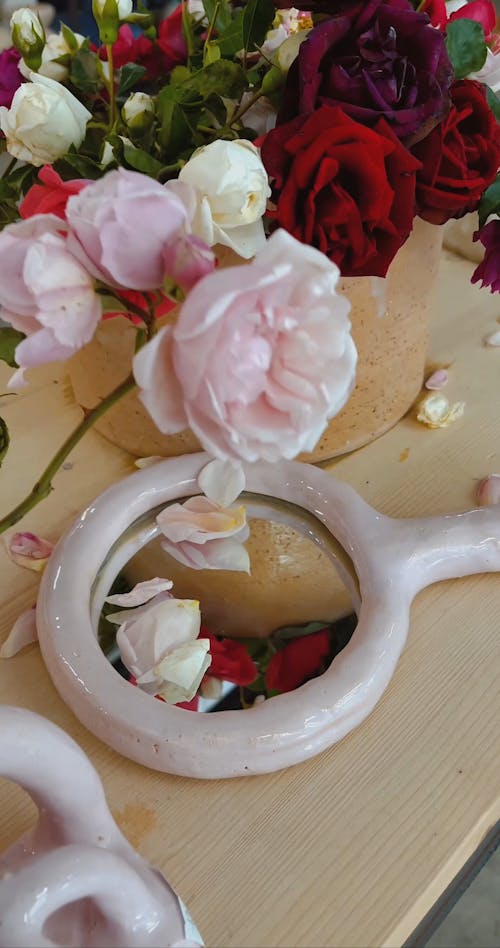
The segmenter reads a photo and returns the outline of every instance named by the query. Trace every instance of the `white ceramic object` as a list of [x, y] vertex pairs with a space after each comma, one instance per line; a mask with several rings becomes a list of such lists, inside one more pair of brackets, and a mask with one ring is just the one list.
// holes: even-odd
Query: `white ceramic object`
[[99, 777], [83, 752], [64, 732], [40, 716], [24, 709], [0, 706], [0, 776], [15, 781], [28, 791], [39, 810], [39, 818], [35, 828], [0, 856], [0, 948], [56, 948], [60, 946], [116, 948], [195, 948], [203, 944], [183, 905], [158, 871], [148, 865], [119, 831], [109, 811]]
[[[500, 509], [484, 508], [461, 514], [424, 519], [397, 520], [386, 517], [367, 505], [354, 490], [320, 469], [296, 462], [248, 465], [245, 470], [248, 492], [286, 500], [315, 516], [319, 533], [308, 527], [308, 535], [320, 542], [326, 526], [350, 556], [358, 578], [361, 598], [350, 584], [359, 623], [350, 641], [325, 673], [294, 691], [265, 701], [250, 711], [226, 711], [200, 715], [156, 701], [121, 678], [102, 653], [96, 639], [97, 618], [112, 581], [131, 556], [157, 533], [154, 526], [138, 527], [127, 542], [111, 550], [130, 525], [153, 509], [198, 491], [196, 478], [209, 459], [205, 453], [170, 459], [143, 470], [109, 489], [83, 513], [55, 550], [45, 571], [38, 601], [37, 618], [42, 655], [58, 691], [83, 723], [97, 736], [123, 754], [147, 766], [172, 773], [196, 777], [215, 778], [271, 772], [309, 758], [343, 738], [371, 712], [390, 682], [408, 634], [410, 605], [417, 592], [434, 582], [470, 574], [500, 570]], [[300, 520], [286, 514], [285, 521], [300, 528]]]

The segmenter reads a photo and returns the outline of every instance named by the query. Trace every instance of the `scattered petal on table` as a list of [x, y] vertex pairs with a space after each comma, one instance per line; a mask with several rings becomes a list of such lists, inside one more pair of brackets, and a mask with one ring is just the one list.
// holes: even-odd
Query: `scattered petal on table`
[[35, 605], [21, 614], [14, 624], [7, 638], [0, 649], [0, 658], [11, 658], [28, 645], [32, 644], [37, 641], [36, 614]]
[[431, 375], [425, 382], [425, 387], [429, 390], [439, 390], [443, 388], [447, 385], [449, 378], [448, 373], [446, 369], [439, 369], [434, 372]]
[[465, 402], [458, 402], [451, 404], [445, 396], [437, 392], [424, 397], [420, 402], [417, 411], [417, 420], [431, 428], [435, 429], [447, 427], [462, 417], [465, 409]]
[[51, 542], [32, 533], [28, 532], [19, 532], [11, 535], [6, 541], [8, 552], [11, 558], [17, 565], [39, 572], [43, 570], [53, 550], [54, 546]]
[[500, 475], [492, 474], [481, 480], [477, 486], [476, 491], [476, 501], [481, 506], [500, 505]]
[[108, 596], [105, 601], [111, 604], [130, 608], [144, 604], [152, 599], [160, 593], [172, 589], [173, 583], [171, 580], [156, 577], [136, 584], [130, 592], [123, 594], [119, 594]]
[[484, 337], [483, 342], [484, 347], [500, 347], [500, 330], [496, 330], [496, 331]]

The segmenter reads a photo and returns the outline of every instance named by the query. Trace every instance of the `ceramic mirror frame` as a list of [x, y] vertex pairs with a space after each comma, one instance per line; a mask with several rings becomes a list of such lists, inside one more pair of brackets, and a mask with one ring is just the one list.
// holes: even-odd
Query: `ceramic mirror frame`
[[[59, 693], [86, 727], [121, 754], [148, 767], [179, 775], [203, 778], [227, 778], [276, 771], [310, 758], [342, 739], [372, 711], [390, 682], [408, 634], [410, 606], [416, 592], [433, 582], [467, 574], [500, 570], [500, 510], [491, 508], [427, 519], [397, 520], [382, 515], [365, 503], [353, 489], [322, 469], [292, 461], [275, 464], [258, 463], [245, 466], [247, 492], [287, 501], [309, 512], [337, 539], [352, 561], [359, 582], [360, 598], [355, 604], [359, 622], [350, 641], [323, 674], [293, 691], [267, 700], [252, 709], [199, 714], [160, 702], [123, 680], [101, 651], [96, 636], [97, 621], [90, 608], [92, 592], [98, 614], [115, 576], [130, 556], [151, 539], [155, 528], [146, 527], [110, 569], [102, 568], [111, 549], [131, 524], [155, 508], [199, 492], [197, 477], [210, 458], [203, 452], [158, 462], [111, 487], [84, 511], [57, 546], [44, 573], [37, 605], [37, 623], [42, 656]], [[99, 590], [93, 588], [100, 570]]]

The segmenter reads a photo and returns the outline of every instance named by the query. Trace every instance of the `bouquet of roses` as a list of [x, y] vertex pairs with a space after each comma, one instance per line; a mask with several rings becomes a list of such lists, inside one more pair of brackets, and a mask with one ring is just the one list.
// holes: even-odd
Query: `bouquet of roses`
[[[101, 320], [125, 314], [137, 330], [136, 352], [129, 377], [83, 419], [41, 476], [31, 494], [0, 520], [0, 533], [10, 527], [50, 491], [53, 476], [78, 440], [101, 414], [135, 386], [159, 430], [171, 434], [189, 426], [213, 459], [198, 480], [202, 495], [160, 514], [168, 551], [195, 568], [249, 568], [242, 546], [248, 530], [242, 509], [230, 507], [245, 485], [240, 462], [278, 461], [312, 449], [329, 421], [347, 401], [355, 381], [356, 351], [350, 332], [348, 300], [336, 291], [339, 276], [383, 276], [411, 232], [415, 215], [437, 225], [478, 209], [486, 257], [474, 277], [499, 290], [500, 238], [496, 217], [500, 198], [499, 68], [494, 6], [487, 0], [414, 0], [309, 0], [305, 12], [274, 0], [186, 0], [160, 24], [144, 9], [133, 10], [132, 0], [93, 0], [100, 41], [98, 46], [63, 25], [59, 34], [46, 35], [35, 13], [23, 8], [12, 15], [12, 48], [0, 53], [1, 234], [0, 357], [15, 369], [10, 385], [21, 386], [30, 367], [67, 358], [90, 341]], [[8, 448], [8, 430], [0, 423], [0, 457]], [[229, 252], [240, 265], [218, 266]]]

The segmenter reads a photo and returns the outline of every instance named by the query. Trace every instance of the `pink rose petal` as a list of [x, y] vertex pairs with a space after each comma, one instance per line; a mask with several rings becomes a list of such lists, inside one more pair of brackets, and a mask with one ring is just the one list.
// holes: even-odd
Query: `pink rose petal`
[[12, 560], [18, 565], [32, 570], [36, 572], [41, 572], [44, 568], [53, 550], [54, 546], [51, 542], [32, 533], [28, 532], [19, 532], [13, 534], [7, 542], [7, 550]]
[[106, 598], [106, 602], [116, 605], [128, 608], [142, 605], [152, 599], [160, 593], [171, 589], [173, 585], [172, 581], [156, 577], [136, 584], [129, 593], [112, 595]]

